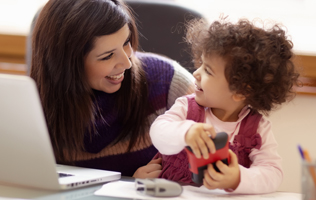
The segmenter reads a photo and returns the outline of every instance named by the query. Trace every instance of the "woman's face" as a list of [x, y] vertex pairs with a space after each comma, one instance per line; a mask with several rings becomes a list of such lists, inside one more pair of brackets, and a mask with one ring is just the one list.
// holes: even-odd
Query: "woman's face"
[[125, 24], [121, 29], [114, 33], [110, 35], [101, 36], [96, 38], [94, 43], [94, 47], [87, 55], [85, 59], [85, 72], [87, 76], [89, 85], [93, 89], [101, 91], [108, 93], [113, 93], [119, 90], [122, 82], [124, 78], [124, 74], [125, 70], [131, 68], [132, 64], [129, 58], [132, 56], [133, 52], [130, 42], [130, 35], [131, 33], [127, 24]]

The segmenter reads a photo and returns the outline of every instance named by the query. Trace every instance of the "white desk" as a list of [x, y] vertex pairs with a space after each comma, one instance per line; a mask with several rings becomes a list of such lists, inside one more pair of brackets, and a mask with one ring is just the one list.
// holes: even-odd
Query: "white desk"
[[[95, 200], [99, 199], [110, 200], [118, 200], [123, 198], [106, 197], [102, 196], [95, 196], [94, 193], [97, 190], [101, 188], [104, 183], [101, 183], [96, 185], [71, 190], [63, 191], [55, 191], [39, 190], [35, 189], [18, 187], [2, 185], [0, 183], [0, 200], [14, 200], [29, 199], [52, 200], [68, 200], [79, 199], [83, 200], [84, 199]], [[122, 180], [127, 181], [134, 181], [134, 179], [132, 178], [126, 177], [122, 177], [121, 181]]]
[[[76, 189], [67, 191], [57, 192], [43, 191], [31, 189], [13, 187], [0, 185], [0, 200], [15, 200], [28, 199], [51, 200], [72, 200], [76, 199], [85, 200], [97, 200], [101, 199], [106, 200], [116, 200], [127, 199], [129, 198], [124, 198], [104, 196], [98, 196], [94, 195], [94, 192], [100, 189], [103, 184], [99, 184], [94, 186], [86, 187], [80, 189]], [[220, 195], [222, 194], [210, 195], [202, 192], [200, 196], [195, 199], [214, 199], [212, 198], [221, 199], [245, 199], [272, 200], [301, 200], [302, 197], [301, 194], [295, 193], [283, 193], [278, 192], [269, 194], [257, 195], [254, 199], [254, 195]], [[182, 196], [174, 199], [190, 199], [190, 197], [186, 198]], [[129, 181], [133, 181], [133, 179], [124, 179], [122, 180]], [[120, 190], [120, 192], [124, 192], [124, 190]], [[158, 198], [162, 200], [166, 198], [164, 198]], [[169, 200], [173, 198], [168, 198]]]
[[[101, 185], [92, 186], [73, 190], [57, 192], [41, 190], [32, 189], [24, 188], [12, 187], [8, 186], [0, 185], [0, 200], [4, 200], [31, 199], [52, 200], [62, 200], [83, 199], [89, 199], [93, 200], [95, 199], [99, 199], [99, 197], [98, 196], [94, 196], [94, 192], [102, 187], [102, 183]], [[106, 197], [102, 199], [109, 200], [115, 199], [117, 198]]]

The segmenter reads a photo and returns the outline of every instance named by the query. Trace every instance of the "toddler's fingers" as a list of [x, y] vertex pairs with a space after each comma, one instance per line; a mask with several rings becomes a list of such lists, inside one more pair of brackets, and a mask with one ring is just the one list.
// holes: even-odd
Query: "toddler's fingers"
[[213, 164], [208, 164], [207, 168], [206, 170], [209, 175], [214, 181], [218, 181], [222, 180], [223, 176], [223, 174], [219, 172], [217, 172], [213, 166]]
[[192, 149], [193, 153], [197, 158], [201, 158], [201, 154], [198, 144], [194, 143], [195, 144], [190, 145], [191, 149]]
[[226, 174], [230, 169], [229, 169], [228, 165], [224, 164], [221, 160], [217, 160], [219, 161], [216, 161], [216, 165], [219, 170], [222, 174]]
[[216, 189], [216, 188], [215, 184], [212, 183], [215, 183], [213, 180], [204, 178], [203, 181], [203, 185], [208, 189], [213, 190], [211, 189]]
[[214, 154], [216, 151], [215, 145], [213, 141], [209, 136], [209, 132], [205, 131], [205, 134], [202, 135], [204, 141], [210, 153]]
[[210, 124], [203, 124], [203, 127], [204, 131], [208, 132], [208, 134], [212, 137], [210, 138], [215, 138], [216, 137], [216, 133], [214, 127]]
[[204, 140], [204, 138], [198, 138], [197, 141], [197, 143], [199, 147], [199, 149], [204, 159], [208, 159], [209, 155], [209, 151], [207, 146]]
[[233, 151], [229, 149], [230, 161], [230, 165], [236, 166], [237, 164], [238, 166], [238, 159], [236, 155]]
[[217, 181], [214, 180], [208, 172], [208, 170], [205, 170], [204, 173], [203, 185], [207, 188], [210, 189], [216, 189], [217, 187]]
[[238, 166], [238, 159], [235, 153], [229, 149], [230, 159], [230, 163], [228, 167], [228, 165], [225, 164], [221, 161], [217, 161], [216, 164], [217, 168], [224, 174], [228, 173], [230, 169], [230, 167], [229, 166], [233, 166], [234, 167]]

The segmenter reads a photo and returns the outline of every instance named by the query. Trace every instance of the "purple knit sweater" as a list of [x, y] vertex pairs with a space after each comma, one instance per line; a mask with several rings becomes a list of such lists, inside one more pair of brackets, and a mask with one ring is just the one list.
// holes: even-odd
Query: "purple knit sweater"
[[[112, 109], [115, 103], [115, 97], [116, 93], [109, 94], [99, 91], [93, 91], [106, 124], [97, 119], [95, 123], [98, 134], [94, 135], [90, 142], [90, 136], [85, 138], [84, 144], [87, 151], [83, 151], [76, 157], [75, 164], [79, 166], [100, 169], [112, 170], [121, 172], [123, 176], [132, 176], [138, 168], [147, 164], [157, 152], [156, 148], [152, 144], [148, 133], [145, 141], [139, 143], [132, 149], [130, 153], [125, 152], [128, 145], [128, 141], [122, 141], [114, 145], [109, 145], [114, 141], [121, 129], [120, 121]], [[169, 109], [174, 102], [176, 98], [193, 92], [193, 79], [192, 75], [182, 68], [176, 62], [154, 54], [142, 53], [137, 52], [136, 56], [143, 62], [146, 67], [143, 66], [147, 74], [147, 79], [149, 82], [149, 96], [148, 100], [155, 109], [157, 113], [162, 114], [165, 110]], [[156, 116], [153, 113], [148, 116], [151, 124], [153, 122]]]

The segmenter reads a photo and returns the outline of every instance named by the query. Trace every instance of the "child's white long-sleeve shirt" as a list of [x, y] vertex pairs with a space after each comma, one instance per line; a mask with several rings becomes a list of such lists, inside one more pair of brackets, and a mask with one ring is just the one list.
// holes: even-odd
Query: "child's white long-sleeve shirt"
[[[257, 133], [261, 135], [262, 145], [260, 149], [253, 149], [249, 155], [249, 157], [252, 162], [250, 168], [246, 168], [239, 164], [240, 172], [240, 185], [232, 192], [237, 193], [252, 194], [267, 193], [276, 191], [283, 179], [283, 173], [281, 165], [281, 158], [276, 150], [278, 145], [271, 129], [271, 123], [264, 117], [262, 117], [259, 123]], [[188, 130], [195, 122], [187, 119], [188, 102], [186, 97], [179, 97], [174, 104], [165, 114], [159, 116], [152, 125], [150, 129], [150, 134], [153, 144], [162, 154], [169, 155], [177, 154], [187, 146], [185, 140], [185, 135]], [[224, 122], [220, 120], [212, 114], [211, 109], [205, 109], [205, 123], [212, 124], [216, 132], [225, 131], [230, 137], [230, 142], [233, 143], [234, 136], [238, 134], [241, 122], [249, 112], [246, 105], [239, 114], [239, 119], [235, 122]]]

